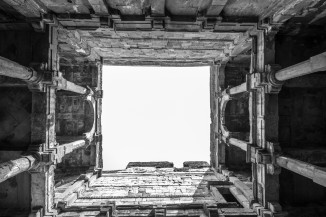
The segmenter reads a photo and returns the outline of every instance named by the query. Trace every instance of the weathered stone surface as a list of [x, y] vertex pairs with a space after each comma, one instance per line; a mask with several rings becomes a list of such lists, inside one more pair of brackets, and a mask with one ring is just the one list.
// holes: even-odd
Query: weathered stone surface
[[[323, 71], [313, 76], [306, 76], [286, 82], [279, 96], [266, 87], [266, 64], [276, 63], [284, 68], [296, 64], [325, 51], [325, 12], [326, 6], [325, 1], [285, 0], [258, 1], [254, 0], [169, 0], [163, 1], [109, 0], [61, 1], [47, 0], [6, 0], [0, 2], [0, 56], [36, 70], [42, 65], [43, 69], [56, 71], [60, 70], [68, 81], [84, 87], [89, 86], [96, 93], [101, 93], [102, 83], [99, 63], [118, 65], [190, 66], [214, 65], [215, 69], [211, 78], [211, 164], [219, 171], [213, 171], [196, 163], [186, 163], [187, 168], [174, 169], [171, 163], [156, 165], [151, 164], [135, 165], [123, 171], [102, 172], [102, 153], [101, 99], [95, 99], [96, 111], [90, 109], [77, 95], [64, 92], [56, 92], [57, 87], [48, 86], [45, 93], [29, 93], [25, 84], [16, 80], [1, 77], [0, 112], [0, 150], [40, 151], [42, 160], [54, 163], [59, 155], [62, 163], [40, 168], [31, 175], [23, 173], [0, 184], [0, 216], [21, 215], [40, 216], [75, 216], [79, 215], [124, 216], [255, 216], [254, 210], [240, 209], [235, 201], [229, 202], [230, 184], [220, 173], [226, 166], [246, 174], [252, 164], [252, 178], [245, 175], [240, 180], [248, 182], [235, 187], [247, 185], [257, 201], [262, 203], [252, 206], [260, 216], [285, 216], [281, 209], [287, 209], [292, 216], [325, 216], [325, 210], [318, 206], [297, 208], [305, 204], [316, 202], [323, 204], [325, 200], [325, 189], [309, 180], [286, 170], [294, 167], [285, 164], [278, 181], [279, 168], [275, 165], [275, 156], [281, 154], [281, 149], [292, 157], [294, 162], [302, 160], [315, 165], [310, 167], [325, 166], [323, 155], [325, 148], [325, 85]], [[234, 139], [226, 138], [222, 141], [219, 120], [219, 97], [224, 88], [240, 85], [250, 91], [248, 98], [230, 101], [226, 109], [225, 120], [228, 130], [236, 132], [233, 136], [249, 142], [246, 149], [234, 147]], [[66, 141], [75, 141], [93, 125], [94, 111], [96, 122], [94, 141], [84, 147], [72, 151], [72, 147], [84, 146], [84, 139], [74, 145], [60, 146]], [[61, 201], [58, 208], [65, 211], [57, 215], [54, 211], [53, 191]], [[247, 209], [248, 204], [236, 188], [230, 190]], [[317, 170], [313, 181], [323, 185], [323, 170]], [[30, 74], [17, 70], [11, 70], [15, 77], [28, 78]], [[7, 161], [20, 157], [2, 152], [1, 159]], [[211, 188], [220, 191], [214, 194], [225, 199], [222, 203], [212, 195]], [[278, 202], [278, 186], [280, 182], [280, 198]], [[295, 71], [302, 70], [302, 65], [298, 65]], [[232, 172], [226, 172], [232, 181]], [[246, 163], [249, 158], [253, 164]], [[88, 175], [78, 176], [81, 172]]]
[[[95, 207], [99, 205], [104, 201], [110, 201], [115, 202], [116, 206], [127, 205], [131, 206], [140, 205], [155, 205], [160, 204], [164, 205], [181, 204], [192, 204], [190, 203], [202, 204], [206, 203], [213, 204], [216, 202], [207, 186], [208, 181], [223, 182], [227, 183], [225, 177], [216, 177], [211, 169], [207, 168], [189, 169], [188, 167], [188, 172], [182, 172], [176, 171], [172, 168], [138, 167], [133, 167], [116, 172], [107, 173], [103, 173], [102, 176], [91, 182], [88, 189], [82, 192], [71, 206], [86, 206]], [[58, 189], [62, 189], [67, 188], [67, 184]]]
[[210, 167], [210, 166], [207, 162], [203, 161], [187, 161], [183, 163], [184, 168], [185, 167], [194, 168], [201, 168]]
[[127, 168], [136, 167], [147, 167], [164, 168], [172, 168], [174, 166], [172, 162], [162, 161], [160, 162], [129, 162], [127, 166]]

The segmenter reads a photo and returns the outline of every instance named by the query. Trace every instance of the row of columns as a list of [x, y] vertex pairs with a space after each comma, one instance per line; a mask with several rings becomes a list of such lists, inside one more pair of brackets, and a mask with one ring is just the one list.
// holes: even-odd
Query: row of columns
[[[54, 200], [55, 188], [55, 182], [54, 178], [56, 165], [62, 161], [64, 156], [79, 148], [88, 146], [90, 141], [96, 146], [96, 157], [95, 168], [89, 168], [93, 172], [102, 167], [101, 156], [101, 124], [100, 120], [102, 91], [101, 82], [101, 64], [97, 64], [98, 72], [97, 92], [92, 92], [91, 88], [86, 88], [69, 81], [64, 78], [59, 70], [58, 37], [60, 26], [57, 22], [47, 24], [45, 33], [42, 33], [42, 45], [39, 50], [35, 51], [40, 53], [42, 58], [36, 58], [35, 61], [46, 61], [36, 67], [29, 67], [23, 66], [13, 61], [0, 57], [0, 75], [18, 79], [26, 82], [28, 88], [32, 91], [31, 140], [28, 150], [17, 159], [0, 164], [0, 183], [24, 171], [29, 171], [30, 175], [30, 202], [31, 212], [29, 216], [55, 216], [57, 213], [56, 205]], [[56, 90], [64, 90], [80, 94], [93, 109], [93, 124], [83, 136], [76, 138], [76, 141], [58, 145], [55, 131], [56, 109]]]
[[84, 87], [77, 85], [72, 82], [68, 81], [63, 77], [61, 72], [53, 71], [37, 71], [32, 68], [26, 67], [0, 56], [0, 75], [6, 76], [23, 80], [30, 84], [41, 86], [44, 91], [51, 95], [51, 93], [47, 89], [48, 86], [56, 88], [58, 90], [65, 90], [84, 95], [86, 100], [91, 104], [94, 110], [94, 114], [93, 125], [90, 131], [84, 134], [84, 139], [61, 145], [58, 144], [50, 148], [47, 144], [43, 144], [36, 148], [37, 150], [32, 150], [34, 147], [33, 145], [31, 149], [27, 154], [17, 159], [6, 162], [0, 164], [0, 183], [18, 174], [41, 166], [60, 163], [64, 155], [70, 153], [74, 150], [79, 148], [85, 146], [87, 142], [91, 141], [95, 132], [96, 116], [94, 93], [90, 90], [88, 90]]
[[[282, 69], [274, 64], [274, 41], [266, 37], [264, 31], [258, 31], [257, 35], [253, 39], [254, 45], [252, 51], [252, 55], [251, 72], [248, 74], [246, 82], [234, 87], [221, 91], [221, 83], [216, 82], [217, 87], [218, 98], [216, 102], [216, 115], [215, 120], [217, 137], [215, 150], [216, 156], [215, 165], [220, 171], [225, 163], [225, 144], [232, 145], [246, 151], [247, 159], [247, 163], [252, 163], [253, 193], [256, 201], [263, 207], [259, 209], [282, 216], [282, 211], [281, 207], [278, 203], [279, 199], [279, 178], [280, 168], [286, 169], [306, 177], [312, 180], [316, 183], [326, 187], [326, 169], [282, 155], [278, 142], [278, 98], [277, 94], [280, 90], [284, 82], [290, 79], [326, 70], [326, 52], [314, 56], [307, 60], [292, 66]], [[246, 92], [249, 92], [250, 137], [248, 142], [234, 138], [233, 133], [228, 130], [225, 124], [225, 109], [228, 102], [233, 99]], [[217, 70], [216, 77], [224, 77], [221, 71]]]

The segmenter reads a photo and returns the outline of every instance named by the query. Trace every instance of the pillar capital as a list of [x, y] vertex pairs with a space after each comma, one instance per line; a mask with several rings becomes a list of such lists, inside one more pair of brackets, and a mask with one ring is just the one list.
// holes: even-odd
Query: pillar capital
[[268, 93], [274, 93], [278, 94], [280, 91], [284, 83], [283, 81], [279, 81], [275, 76], [276, 72], [280, 70], [281, 68], [281, 66], [277, 64], [268, 64], [270, 65], [266, 65], [267, 80], [266, 91]]

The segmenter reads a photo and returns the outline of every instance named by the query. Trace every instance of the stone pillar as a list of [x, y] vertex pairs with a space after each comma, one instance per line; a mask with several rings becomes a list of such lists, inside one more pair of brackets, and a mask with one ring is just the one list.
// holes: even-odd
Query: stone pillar
[[211, 108], [213, 104], [213, 110], [212, 119], [213, 123], [211, 126], [211, 144], [214, 146], [210, 149], [213, 153], [212, 155], [211, 153], [212, 161], [216, 165], [214, 165], [217, 170], [220, 171], [224, 168], [225, 162], [225, 144], [222, 139], [221, 134], [221, 126], [220, 121], [221, 123], [220, 111], [221, 99], [220, 97], [222, 93], [221, 90], [224, 89], [224, 75], [225, 65], [212, 65], [211, 68], [211, 77], [213, 73], [214, 75], [214, 80], [212, 80], [213, 85], [214, 83], [214, 88], [211, 89]]
[[325, 52], [318, 55], [312, 57], [308, 60], [299, 63], [289, 67], [280, 70], [275, 73], [275, 77], [276, 81], [285, 81], [294, 78], [298, 77], [317, 72], [326, 70], [326, 52]]
[[0, 165], [0, 183], [10, 178], [15, 176], [20, 173], [27, 171], [33, 168], [37, 163], [37, 161], [35, 157], [31, 155], [27, 155], [29, 156], [23, 156], [20, 158], [2, 163]]
[[40, 74], [36, 71], [34, 69], [23, 66], [15, 62], [5, 58], [4, 57], [0, 57], [0, 75], [16, 78], [23, 80], [27, 82], [35, 82], [39, 80], [40, 78]]
[[210, 164], [215, 168], [216, 168], [218, 163], [216, 162], [218, 161], [217, 156], [217, 146], [215, 136], [215, 130], [217, 122], [216, 111], [218, 109], [216, 105], [215, 99], [217, 82], [216, 81], [218, 66], [214, 64], [210, 66], [210, 116], [211, 120], [210, 129]]
[[[33, 151], [34, 155], [23, 156], [17, 159], [1, 163], [0, 166], [0, 183], [10, 178], [15, 176], [20, 173], [36, 168], [38, 165], [42, 166], [46, 166], [54, 163], [55, 164], [60, 163], [62, 159], [65, 155], [74, 151], [74, 150], [84, 146], [86, 144], [85, 140], [79, 140], [77, 141], [57, 146], [51, 149], [53, 151], [38, 152], [34, 152]], [[47, 148], [44, 143], [41, 149], [46, 150]], [[34, 156], [40, 156], [37, 158]]]
[[[77, 85], [72, 82], [68, 81], [63, 77], [61, 72], [56, 71], [52, 71], [52, 68], [48, 71], [45, 70], [41, 72], [38, 72], [32, 68], [25, 67], [15, 62], [2, 57], [0, 57], [0, 75], [16, 78], [23, 80], [29, 83], [34, 83], [40, 86], [52, 85], [56, 86], [58, 90], [64, 90], [73, 92], [81, 94], [87, 94], [87, 89], [81, 86]], [[42, 88], [43, 90], [46, 88]]]
[[47, 66], [49, 67], [43, 69], [41, 82], [28, 84], [32, 92], [31, 137], [31, 144], [29, 147], [29, 151], [37, 152], [40, 157], [40, 166], [30, 171], [31, 175], [31, 187], [30, 191], [31, 197], [31, 208], [32, 212], [29, 216], [54, 216], [56, 211], [54, 208], [53, 196], [54, 192], [54, 177], [53, 152], [56, 146], [55, 119], [56, 85], [53, 84], [52, 77], [47, 76], [58, 70], [58, 63], [59, 61], [57, 53], [57, 28], [53, 26], [49, 25], [46, 32], [48, 39], [49, 46], [47, 48]]

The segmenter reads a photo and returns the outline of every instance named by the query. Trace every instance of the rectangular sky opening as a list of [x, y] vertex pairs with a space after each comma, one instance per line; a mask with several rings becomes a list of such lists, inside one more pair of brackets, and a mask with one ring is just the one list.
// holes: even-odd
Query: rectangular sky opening
[[104, 170], [111, 170], [124, 169], [129, 162], [168, 161], [173, 162], [175, 167], [181, 167], [184, 161], [209, 161], [210, 151], [210, 116], [209, 67], [148, 67], [114, 66], [103, 66], [103, 88], [104, 94], [102, 111], [103, 157]]

